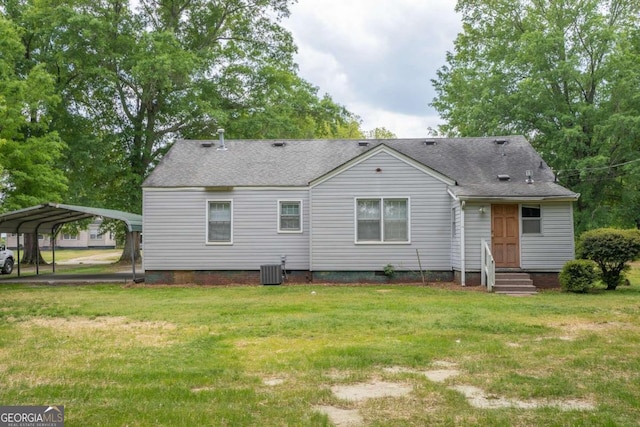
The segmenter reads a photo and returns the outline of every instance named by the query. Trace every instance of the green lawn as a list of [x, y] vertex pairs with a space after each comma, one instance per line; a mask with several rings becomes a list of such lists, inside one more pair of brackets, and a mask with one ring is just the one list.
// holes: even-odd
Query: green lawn
[[[54, 270], [58, 273], [73, 274], [95, 274], [115, 272], [127, 269], [127, 264], [120, 264], [117, 262], [122, 254], [122, 249], [56, 249], [55, 254], [56, 265]], [[42, 257], [46, 263], [39, 266], [40, 274], [48, 274], [53, 272], [52, 259], [53, 261], [53, 252], [50, 250], [41, 250]], [[21, 276], [31, 276], [36, 274], [36, 265], [20, 265]], [[18, 266], [15, 265], [13, 274], [17, 275]], [[140, 269], [142, 266], [140, 262], [137, 263]]]
[[[366, 426], [480, 425], [517, 426], [636, 426], [640, 417], [640, 281], [633, 275], [632, 286], [624, 286], [615, 291], [580, 295], [549, 291], [523, 298], [502, 296], [471, 290], [452, 290], [415, 286], [328, 287], [318, 286], [226, 287], [0, 286], [0, 405], [65, 405], [66, 426], [330, 426], [329, 417], [315, 409], [319, 405], [358, 410]], [[551, 404], [533, 408], [477, 409], [453, 386], [473, 386], [483, 390], [490, 399], [532, 402], [580, 401], [593, 405], [594, 409], [565, 410]], [[402, 397], [385, 397], [359, 402], [342, 400], [332, 392], [332, 386], [375, 381], [408, 385], [412, 392]], [[458, 375], [436, 383], [419, 372], [455, 366]]]

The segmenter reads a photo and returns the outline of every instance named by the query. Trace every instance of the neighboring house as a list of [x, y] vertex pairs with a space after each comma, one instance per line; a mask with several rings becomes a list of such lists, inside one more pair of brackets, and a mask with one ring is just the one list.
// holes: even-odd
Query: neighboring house
[[298, 280], [331, 281], [381, 281], [385, 265], [394, 265], [397, 280], [419, 280], [419, 270], [427, 271], [431, 277], [468, 284], [479, 284], [482, 240], [489, 242], [498, 268], [530, 272], [536, 286], [554, 284], [564, 263], [574, 257], [573, 203], [580, 196], [556, 183], [554, 173], [522, 136], [484, 138], [365, 140], [222, 141], [178, 140], [143, 184], [143, 209], [146, 281], [152, 283], [224, 283], [257, 279], [261, 265], [278, 263], [286, 255], [286, 270]]
[[[90, 224], [86, 230], [80, 230], [77, 234], [61, 232], [57, 235], [55, 243], [55, 248], [66, 249], [112, 249], [116, 247], [115, 235], [112, 232], [100, 233], [101, 219], [97, 219]], [[50, 249], [52, 246], [51, 236], [47, 234], [39, 234], [38, 238], [38, 242], [41, 249]], [[7, 235], [7, 247], [12, 248], [17, 248], [17, 236], [14, 232]], [[21, 247], [23, 243], [23, 234], [19, 238]]]

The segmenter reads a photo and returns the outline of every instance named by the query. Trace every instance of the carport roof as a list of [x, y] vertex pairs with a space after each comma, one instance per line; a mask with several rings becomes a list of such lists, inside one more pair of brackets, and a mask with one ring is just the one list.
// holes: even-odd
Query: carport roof
[[6, 213], [0, 215], [0, 232], [9, 233], [39, 233], [52, 234], [60, 225], [79, 220], [96, 217], [110, 218], [120, 220], [126, 223], [128, 231], [142, 231], [142, 215], [115, 210], [71, 205], [50, 203], [47, 203], [31, 207]]

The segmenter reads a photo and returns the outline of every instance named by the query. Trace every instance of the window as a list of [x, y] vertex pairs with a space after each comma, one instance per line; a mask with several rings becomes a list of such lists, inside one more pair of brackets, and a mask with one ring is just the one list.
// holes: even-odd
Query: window
[[232, 243], [232, 201], [208, 201], [208, 215], [207, 219], [208, 223], [207, 243]]
[[302, 232], [302, 201], [278, 201], [278, 232], [289, 233], [298, 233]]
[[542, 230], [541, 227], [541, 209], [540, 205], [522, 205], [521, 211], [522, 223], [522, 234], [540, 234]]
[[90, 234], [89, 239], [92, 240], [96, 240], [100, 237], [97, 230], [90, 230]]
[[62, 240], [78, 240], [78, 235], [76, 234], [67, 233], [63, 233]]
[[397, 242], [408, 243], [409, 239], [409, 202], [407, 198], [382, 198], [366, 199], [356, 199], [356, 242], [383, 242], [392, 243]]

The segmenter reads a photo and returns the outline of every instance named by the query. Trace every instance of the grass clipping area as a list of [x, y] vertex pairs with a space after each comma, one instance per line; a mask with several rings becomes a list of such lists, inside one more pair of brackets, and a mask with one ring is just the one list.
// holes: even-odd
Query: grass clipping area
[[485, 293], [420, 287], [346, 287], [290, 286], [225, 288], [85, 286], [73, 287], [1, 286], [0, 291], [0, 402], [5, 405], [64, 405], [67, 426], [215, 426], [492, 425], [517, 426], [558, 425], [638, 425], [640, 393], [640, 289], [634, 277], [633, 284], [614, 291], [580, 295], [549, 291], [525, 299]]

